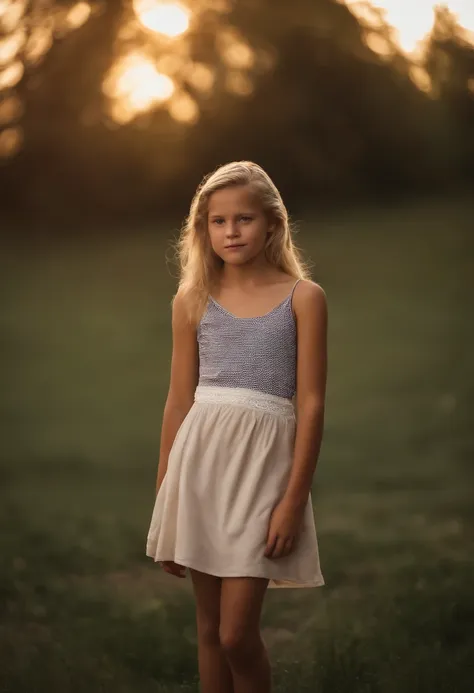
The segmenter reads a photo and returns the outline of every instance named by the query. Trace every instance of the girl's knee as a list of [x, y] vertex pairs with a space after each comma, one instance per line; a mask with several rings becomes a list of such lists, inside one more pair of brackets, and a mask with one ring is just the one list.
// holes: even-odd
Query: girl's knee
[[199, 639], [203, 644], [212, 645], [220, 645], [219, 620], [205, 617], [197, 617], [197, 630]]
[[250, 659], [254, 653], [258, 652], [260, 645], [260, 638], [258, 632], [251, 632], [238, 628], [234, 628], [231, 626], [222, 627], [221, 625], [219, 636], [221, 647], [228, 657], [240, 659], [241, 658]]

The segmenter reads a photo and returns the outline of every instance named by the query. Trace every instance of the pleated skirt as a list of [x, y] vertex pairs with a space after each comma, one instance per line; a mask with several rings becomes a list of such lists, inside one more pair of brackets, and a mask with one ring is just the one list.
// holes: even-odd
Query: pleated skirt
[[306, 503], [302, 525], [290, 555], [277, 558], [264, 557], [271, 514], [285, 492], [291, 470], [296, 429], [296, 418], [292, 400], [249, 389], [198, 385], [192, 406], [177, 432], [169, 455], [167, 470], [155, 500], [146, 543], [146, 555], [157, 561], [171, 560], [183, 566], [220, 577], [250, 576], [269, 578], [268, 588], [315, 587], [325, 584], [321, 569], [311, 493]]

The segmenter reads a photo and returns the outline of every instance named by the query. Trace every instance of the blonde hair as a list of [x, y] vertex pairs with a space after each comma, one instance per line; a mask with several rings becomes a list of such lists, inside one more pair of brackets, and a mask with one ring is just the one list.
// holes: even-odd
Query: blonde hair
[[202, 315], [210, 293], [218, 277], [224, 262], [212, 249], [207, 226], [208, 206], [209, 198], [214, 192], [230, 186], [250, 185], [259, 196], [262, 206], [274, 226], [265, 247], [265, 254], [268, 262], [297, 279], [310, 279], [309, 268], [302, 259], [300, 251], [293, 242], [288, 213], [278, 190], [268, 174], [258, 164], [248, 161], [240, 161], [226, 164], [204, 177], [197, 189], [192, 201], [189, 214], [182, 228], [176, 247], [180, 269], [179, 292], [186, 300], [190, 320], [197, 323]]

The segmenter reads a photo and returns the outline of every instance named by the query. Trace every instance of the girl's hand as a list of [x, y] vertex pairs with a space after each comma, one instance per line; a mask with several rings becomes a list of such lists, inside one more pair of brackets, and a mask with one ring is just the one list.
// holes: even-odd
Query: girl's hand
[[160, 561], [160, 564], [165, 572], [180, 578], [185, 578], [185, 567], [178, 564], [173, 561]]
[[274, 507], [270, 520], [266, 547], [264, 555], [268, 558], [279, 558], [287, 555], [293, 550], [295, 542], [303, 521], [304, 513], [304, 509], [298, 510], [292, 505], [283, 499]]

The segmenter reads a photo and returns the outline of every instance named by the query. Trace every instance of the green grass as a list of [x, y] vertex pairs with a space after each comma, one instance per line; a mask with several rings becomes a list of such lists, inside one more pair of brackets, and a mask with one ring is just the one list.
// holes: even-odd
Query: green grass
[[[310, 590], [269, 590], [265, 602], [261, 626], [273, 660], [275, 691], [338, 693], [466, 693], [472, 687], [474, 638], [473, 477], [474, 435], [472, 431], [474, 327], [472, 323], [474, 238], [471, 227], [474, 208], [464, 200], [443, 200], [390, 209], [346, 212], [303, 225], [297, 239], [315, 263], [315, 276], [326, 289], [330, 312], [328, 393], [325, 436], [312, 493], [326, 587]], [[170, 302], [175, 282], [164, 262], [170, 246], [158, 233], [131, 228], [129, 237], [66, 238], [61, 242], [5, 243], [2, 261], [2, 411], [0, 577], [0, 693], [169, 693], [198, 690], [194, 604], [189, 576], [183, 582], [163, 573], [143, 554], [153, 501], [162, 407], [168, 382], [170, 353]]]

